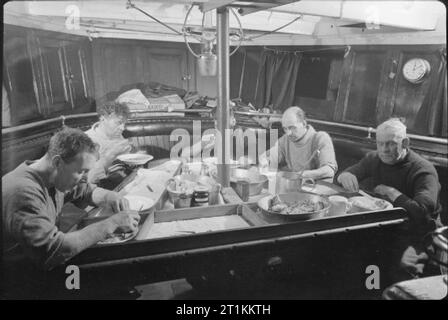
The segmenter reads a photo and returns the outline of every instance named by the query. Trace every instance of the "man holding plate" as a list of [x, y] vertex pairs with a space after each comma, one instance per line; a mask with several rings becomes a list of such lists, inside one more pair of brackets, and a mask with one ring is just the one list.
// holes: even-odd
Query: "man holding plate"
[[117, 185], [129, 172], [119, 173], [127, 170], [118, 164], [112, 165], [119, 155], [130, 153], [133, 148], [128, 140], [124, 138], [122, 134], [129, 115], [129, 109], [127, 105], [116, 102], [108, 102], [98, 107], [97, 111], [99, 116], [99, 122], [95, 123], [86, 133], [95, 143], [99, 145], [99, 159], [92, 170], [89, 173], [88, 178], [89, 182], [97, 184], [108, 189], [110, 189]]
[[441, 205], [439, 201], [440, 185], [436, 169], [432, 164], [409, 148], [410, 141], [406, 134], [406, 126], [398, 119], [394, 118], [386, 121], [378, 126], [376, 133], [377, 151], [370, 152], [358, 163], [348, 168], [336, 179], [347, 191], [358, 192], [360, 184], [388, 200], [397, 207], [403, 207], [407, 211], [409, 219], [395, 249], [401, 257], [400, 263], [401, 269], [413, 275], [417, 275], [423, 272], [423, 261], [427, 258], [422, 246], [422, 238], [428, 232], [434, 230], [439, 223], [438, 217], [441, 211]]

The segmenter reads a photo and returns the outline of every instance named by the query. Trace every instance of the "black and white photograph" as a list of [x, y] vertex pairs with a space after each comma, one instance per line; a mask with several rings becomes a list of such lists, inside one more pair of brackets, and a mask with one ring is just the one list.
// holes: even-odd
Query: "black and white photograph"
[[297, 300], [445, 300], [448, 294], [448, 125], [445, 3], [433, 0], [248, 0], [82, 0], [74, 1], [11, 1], [3, 3], [2, 139], [2, 192], [0, 300], [171, 300], [165, 315], [193, 318], [247, 316], [268, 317], [282, 314], [275, 302]]

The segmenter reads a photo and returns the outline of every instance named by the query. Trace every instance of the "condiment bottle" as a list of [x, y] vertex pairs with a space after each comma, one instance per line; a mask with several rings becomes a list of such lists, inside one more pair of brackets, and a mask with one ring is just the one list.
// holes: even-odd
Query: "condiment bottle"
[[207, 187], [199, 186], [197, 186], [194, 190], [193, 196], [194, 202], [194, 206], [207, 206], [209, 203], [209, 191]]

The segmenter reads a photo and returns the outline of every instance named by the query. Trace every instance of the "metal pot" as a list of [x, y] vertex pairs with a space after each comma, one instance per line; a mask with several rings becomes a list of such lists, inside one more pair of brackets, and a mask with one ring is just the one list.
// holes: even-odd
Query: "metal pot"
[[285, 193], [301, 191], [303, 185], [307, 184], [314, 188], [315, 184], [314, 179], [310, 178], [302, 178], [301, 173], [295, 172], [282, 171], [277, 173], [276, 178], [276, 194], [283, 194]]

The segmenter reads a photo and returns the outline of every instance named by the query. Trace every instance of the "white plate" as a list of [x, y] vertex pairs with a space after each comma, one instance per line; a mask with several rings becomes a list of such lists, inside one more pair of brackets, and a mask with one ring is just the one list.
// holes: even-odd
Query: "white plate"
[[126, 242], [135, 238], [138, 233], [139, 232], [132, 232], [134, 233], [129, 233], [117, 234], [105, 240], [98, 242], [98, 245], [102, 245], [115, 244]]
[[393, 208], [393, 205], [389, 202], [383, 199], [372, 197], [372, 199], [362, 196], [357, 196], [349, 198], [349, 201], [356, 210], [357, 211], [361, 210], [365, 211], [384, 210], [388, 210]]
[[152, 155], [151, 155], [135, 153], [133, 154], [123, 154], [117, 157], [118, 160], [127, 164], [132, 165], [141, 165], [145, 164], [154, 158]]
[[138, 211], [150, 209], [154, 204], [154, 200], [151, 199], [146, 197], [140, 196], [129, 195], [125, 195], [124, 198], [125, 198], [129, 201], [130, 209], [133, 210]]

